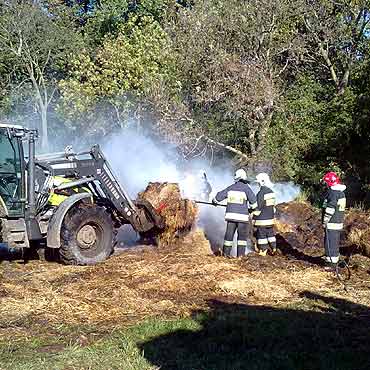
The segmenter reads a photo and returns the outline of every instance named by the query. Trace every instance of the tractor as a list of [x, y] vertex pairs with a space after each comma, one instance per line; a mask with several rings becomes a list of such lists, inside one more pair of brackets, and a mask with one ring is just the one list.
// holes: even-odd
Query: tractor
[[71, 147], [67, 147], [63, 152], [35, 155], [35, 145], [38, 135], [37, 130], [14, 125], [0, 124], [0, 243], [6, 243], [9, 248], [21, 248], [26, 251], [33, 251], [57, 250], [59, 258], [63, 263], [73, 265], [91, 265], [106, 260], [113, 252], [116, 231], [124, 224], [130, 224], [137, 233], [144, 235], [158, 235], [164, 227], [163, 220], [150, 203], [140, 200], [132, 200], [125, 189], [119, 182], [107, 160], [98, 145], [94, 145], [90, 150], [74, 153]]

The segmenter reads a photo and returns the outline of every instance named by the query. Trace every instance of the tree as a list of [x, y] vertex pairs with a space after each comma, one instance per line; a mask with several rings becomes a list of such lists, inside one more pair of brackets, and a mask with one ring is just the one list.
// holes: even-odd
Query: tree
[[[312, 60], [320, 65], [324, 65], [324, 70], [328, 72], [330, 77], [336, 88], [336, 92], [340, 95], [343, 94], [349, 83], [350, 76], [354, 66], [361, 61], [365, 57], [364, 50], [364, 43], [367, 43], [368, 39], [370, 16], [370, 0], [306, 0], [306, 13], [304, 16], [304, 23], [307, 31], [308, 41], [313, 47], [309, 54]], [[323, 73], [324, 77], [328, 73]]]
[[74, 119], [83, 116], [85, 120], [89, 115], [93, 116], [100, 110], [113, 112], [118, 126], [123, 126], [128, 115], [136, 112], [139, 116], [141, 110], [148, 106], [155, 89], [165, 81], [171, 81], [172, 75], [172, 60], [169, 39], [159, 23], [149, 16], [132, 16], [129, 20], [121, 25], [117, 35], [110, 35], [106, 37], [102, 45], [91, 55], [86, 50], [72, 60], [70, 77], [59, 82], [63, 97], [59, 110], [69, 117]]
[[197, 120], [201, 122], [206, 133], [226, 144], [234, 146], [254, 157], [261, 152], [266, 142], [266, 136], [273, 114], [281, 93], [282, 79], [297, 60], [301, 47], [300, 35], [296, 25], [299, 15], [299, 1], [294, 3], [284, 0], [254, 0], [246, 2], [220, 0], [216, 1], [202, 0], [195, 2], [193, 7], [183, 9], [173, 23], [170, 31], [177, 52], [179, 68], [182, 74], [184, 95]]
[[63, 69], [67, 59], [78, 46], [78, 36], [73, 28], [73, 22], [68, 19], [62, 6], [60, 13], [50, 13], [46, 7], [39, 2], [18, 1], [14, 0], [10, 1], [0, 0], [0, 52], [7, 57], [9, 80], [13, 89], [17, 86], [26, 86], [23, 90], [33, 98], [41, 123], [41, 144], [43, 149], [47, 149], [48, 141], [48, 110], [57, 90], [56, 82], [63, 73]]

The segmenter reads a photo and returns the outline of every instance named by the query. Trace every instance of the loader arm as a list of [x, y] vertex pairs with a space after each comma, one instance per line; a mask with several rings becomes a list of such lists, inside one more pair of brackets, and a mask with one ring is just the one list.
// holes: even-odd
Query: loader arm
[[49, 166], [53, 171], [53, 176], [61, 176], [71, 178], [72, 182], [60, 185], [60, 189], [72, 188], [79, 185], [87, 185], [93, 190], [94, 196], [110, 210], [115, 219], [121, 224], [127, 223], [131, 224], [136, 231], [140, 233], [147, 232], [151, 230], [163, 228], [162, 219], [149, 204], [142, 202], [132, 200], [123, 186], [118, 181], [113, 171], [99, 146], [95, 145], [89, 151], [78, 153], [72, 153], [70, 150], [63, 153], [59, 153], [42, 155], [37, 158], [37, 163]]

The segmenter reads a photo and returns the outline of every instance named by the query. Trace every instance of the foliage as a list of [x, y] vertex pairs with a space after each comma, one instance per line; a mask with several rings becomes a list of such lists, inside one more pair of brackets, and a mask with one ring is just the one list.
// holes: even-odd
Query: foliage
[[63, 99], [59, 109], [67, 116], [75, 120], [82, 116], [87, 121], [89, 114], [95, 115], [96, 107], [109, 105], [115, 113], [119, 124], [123, 124], [121, 116], [135, 108], [143, 101], [143, 97], [149, 97], [155, 86], [164, 81], [170, 80], [171, 62], [171, 57], [168, 37], [156, 20], [149, 16], [143, 16], [139, 19], [135, 15], [121, 26], [117, 36], [106, 37], [101, 47], [97, 49], [96, 54], [92, 55], [85, 51], [72, 60], [70, 78], [60, 81], [60, 87], [63, 94]]
[[217, 1], [203, 0], [195, 3], [194, 7], [182, 10], [174, 26], [174, 43], [183, 80], [184, 91], [197, 118], [205, 123], [210, 135], [224, 142], [238, 147], [252, 155], [256, 155], [264, 144], [265, 134], [280, 91], [280, 79], [296, 59], [301, 47], [297, 30], [294, 26], [298, 16], [298, 8], [286, 0], [264, 1], [252, 1], [246, 2], [221, 0]]
[[[0, 55], [3, 65], [2, 79], [6, 81], [6, 87], [9, 94], [13, 94], [18, 100], [25, 101], [33, 106], [40, 116], [41, 120], [42, 144], [46, 148], [48, 134], [47, 111], [56, 91], [56, 81], [64, 74], [68, 58], [79, 45], [78, 34], [74, 32], [72, 25], [67, 12], [59, 12], [59, 8], [54, 8], [54, 12], [50, 13], [40, 3], [34, 3], [14, 1], [0, 1], [0, 22], [2, 26], [0, 30]], [[8, 96], [4, 101], [10, 108], [11, 100]]]
[[249, 1], [227, 0], [78, 0], [4, 1], [0, 3], [0, 109], [4, 116], [15, 115], [27, 121], [40, 120], [44, 143], [49, 131], [54, 137], [66, 130], [89, 137], [103, 136], [131, 122], [139, 128], [145, 128], [180, 147], [185, 157], [192, 155], [198, 156], [227, 150], [252, 165], [269, 163], [276, 178], [293, 180], [313, 190], [324, 171], [335, 170], [360, 189], [353, 199], [363, 201], [369, 188], [361, 185], [370, 182], [370, 132], [368, 128], [370, 113], [370, 40], [369, 36], [370, 0], [253, 0]]

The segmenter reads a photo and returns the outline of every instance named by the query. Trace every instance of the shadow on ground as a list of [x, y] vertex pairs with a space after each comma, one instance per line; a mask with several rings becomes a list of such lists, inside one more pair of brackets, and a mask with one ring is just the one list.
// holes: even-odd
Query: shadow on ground
[[215, 300], [209, 302], [210, 312], [194, 312], [194, 319], [199, 322], [201, 329], [195, 331], [189, 330], [181, 330], [157, 337], [139, 345], [146, 359], [152, 364], [163, 370], [230, 370], [253, 369], [348, 369], [370, 369], [369, 343], [370, 339], [370, 316], [369, 307], [358, 305], [345, 300], [326, 297], [307, 292], [302, 292], [302, 299], [310, 303], [310, 312], [303, 309], [281, 309], [263, 306], [252, 306], [244, 304], [232, 304]]

